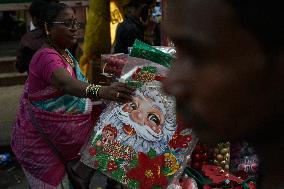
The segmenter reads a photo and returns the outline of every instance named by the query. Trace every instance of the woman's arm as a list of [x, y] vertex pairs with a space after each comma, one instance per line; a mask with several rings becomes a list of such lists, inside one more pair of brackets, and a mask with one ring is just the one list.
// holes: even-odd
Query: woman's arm
[[[89, 97], [86, 93], [86, 89], [90, 84], [87, 83], [79, 80], [75, 79], [72, 78], [67, 70], [63, 68], [59, 68], [54, 71], [52, 75], [52, 79], [51, 84], [57, 89], [67, 94], [75, 96], [80, 97], [86, 98]], [[131, 94], [132, 95], [134, 91], [134, 89], [130, 87], [123, 83], [120, 83], [116, 82], [109, 86], [102, 86], [98, 92], [98, 97], [103, 99], [121, 102], [127, 102], [132, 100]]]

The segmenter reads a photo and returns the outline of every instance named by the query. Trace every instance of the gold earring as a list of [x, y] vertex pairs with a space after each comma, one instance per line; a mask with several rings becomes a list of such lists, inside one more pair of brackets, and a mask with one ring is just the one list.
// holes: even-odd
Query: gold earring
[[46, 22], [44, 23], [45, 31], [46, 35], [50, 35], [50, 34], [47, 28], [47, 23]]

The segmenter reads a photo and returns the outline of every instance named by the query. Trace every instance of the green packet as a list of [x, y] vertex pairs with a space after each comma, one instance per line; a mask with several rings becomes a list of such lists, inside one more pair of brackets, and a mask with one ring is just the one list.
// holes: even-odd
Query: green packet
[[134, 43], [133, 47], [131, 51], [130, 56], [140, 58], [146, 59], [164, 66], [168, 68], [170, 68], [174, 59], [175, 58], [171, 55], [163, 52], [143, 42], [136, 39]]

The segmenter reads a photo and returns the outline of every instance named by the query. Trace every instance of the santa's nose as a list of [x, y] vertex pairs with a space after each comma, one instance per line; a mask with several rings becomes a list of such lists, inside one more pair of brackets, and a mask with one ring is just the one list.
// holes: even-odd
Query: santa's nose
[[144, 123], [144, 116], [143, 112], [142, 112], [139, 110], [134, 110], [132, 111], [130, 116], [133, 121], [141, 125]]

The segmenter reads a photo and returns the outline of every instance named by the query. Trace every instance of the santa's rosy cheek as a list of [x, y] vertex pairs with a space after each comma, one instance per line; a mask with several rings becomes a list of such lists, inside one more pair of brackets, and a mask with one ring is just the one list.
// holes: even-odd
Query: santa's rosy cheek
[[142, 112], [138, 110], [134, 110], [132, 111], [130, 116], [133, 121], [139, 124], [144, 124], [144, 116]]
[[132, 108], [128, 105], [130, 104], [126, 104], [122, 109], [125, 113], [126, 112], [130, 113], [132, 110]]

